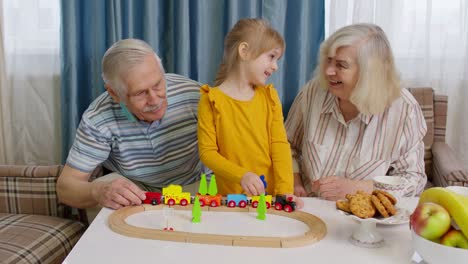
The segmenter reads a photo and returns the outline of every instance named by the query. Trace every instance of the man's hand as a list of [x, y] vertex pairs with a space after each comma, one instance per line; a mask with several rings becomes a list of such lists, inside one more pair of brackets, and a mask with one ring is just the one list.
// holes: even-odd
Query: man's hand
[[325, 199], [330, 200], [335, 200], [344, 199], [346, 194], [354, 193], [359, 190], [362, 190], [366, 192], [372, 192], [373, 188], [373, 184], [372, 181], [366, 180], [358, 181], [360, 180], [351, 180], [343, 177], [335, 176], [327, 176], [329, 177], [324, 177], [313, 183], [313, 185], [318, 186], [319, 196]]
[[92, 193], [93, 198], [102, 206], [114, 209], [119, 209], [119, 208], [131, 205], [140, 205], [145, 198], [145, 192], [129, 180], [121, 178], [123, 179], [117, 179], [110, 182], [104, 182], [95, 181], [93, 182]]
[[246, 194], [253, 196], [263, 194], [265, 193], [264, 185], [257, 174], [250, 172], [246, 172], [242, 177], [241, 182], [241, 186]]

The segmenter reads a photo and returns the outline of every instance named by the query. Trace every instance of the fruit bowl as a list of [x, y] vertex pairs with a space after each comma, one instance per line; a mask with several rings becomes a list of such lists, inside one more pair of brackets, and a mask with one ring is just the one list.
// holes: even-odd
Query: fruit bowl
[[468, 187], [460, 186], [447, 186], [446, 189], [448, 189], [458, 194], [468, 197]]
[[422, 237], [418, 235], [412, 230], [412, 242], [414, 250], [418, 253], [425, 262], [429, 264], [445, 263], [456, 264], [466, 264], [468, 259], [468, 249], [464, 249], [452, 247], [447, 246], [433, 242]]

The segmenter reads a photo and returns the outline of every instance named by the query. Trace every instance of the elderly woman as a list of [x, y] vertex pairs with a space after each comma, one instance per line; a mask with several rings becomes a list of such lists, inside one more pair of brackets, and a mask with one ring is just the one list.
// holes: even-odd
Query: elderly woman
[[323, 198], [331, 200], [342, 199], [346, 194], [362, 190], [369, 192], [373, 190], [372, 178], [379, 175], [397, 175], [407, 178], [413, 187], [408, 192], [421, 192], [427, 180], [424, 170], [424, 149], [423, 138], [427, 129], [419, 104], [407, 90], [401, 88], [392, 53], [387, 37], [381, 28], [372, 24], [356, 24], [341, 28], [333, 34], [321, 45], [318, 65], [314, 78], [305, 85], [297, 96], [289, 113], [286, 123], [288, 138], [291, 145], [293, 158], [295, 194], [299, 196], [309, 196], [318, 195]]

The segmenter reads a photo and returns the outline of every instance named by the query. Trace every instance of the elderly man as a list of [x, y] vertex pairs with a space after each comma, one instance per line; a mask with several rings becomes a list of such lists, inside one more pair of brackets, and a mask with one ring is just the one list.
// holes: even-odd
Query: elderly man
[[[87, 208], [99, 205], [115, 209], [134, 204], [140, 204], [145, 197], [145, 191], [160, 191], [162, 187], [172, 184], [189, 185], [195, 183], [204, 169], [199, 159], [197, 144], [197, 109], [199, 97], [199, 87], [197, 83], [173, 74], [165, 74], [159, 58], [148, 44], [143, 41], [134, 39], [127, 39], [116, 42], [105, 54], [102, 62], [104, 83], [107, 91], [98, 97], [84, 113], [65, 166], [58, 180], [57, 192], [60, 200], [65, 203], [80, 208]], [[100, 164], [114, 172], [90, 183], [89, 179], [92, 171]]]

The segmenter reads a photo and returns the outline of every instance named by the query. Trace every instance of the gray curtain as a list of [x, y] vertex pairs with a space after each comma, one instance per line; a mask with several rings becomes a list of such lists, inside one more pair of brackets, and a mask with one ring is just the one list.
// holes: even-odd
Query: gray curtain
[[221, 60], [224, 36], [239, 19], [245, 17], [259, 17], [267, 19], [286, 39], [286, 51], [280, 63], [280, 70], [270, 79], [278, 90], [286, 114], [300, 87], [309, 79], [316, 64], [318, 48], [324, 36], [324, 0], [233, 0], [229, 1], [213, 0], [144, 0], [137, 1], [125, 0], [61, 0], [62, 12], [61, 18], [62, 30], [61, 38], [62, 64], [62, 81], [61, 88], [63, 155], [62, 160], [66, 159], [82, 114], [93, 100], [104, 91], [100, 63], [105, 50], [118, 40], [126, 38], [138, 38], [147, 41], [155, 50], [161, 58], [166, 71], [183, 75], [203, 83], [212, 83]]

